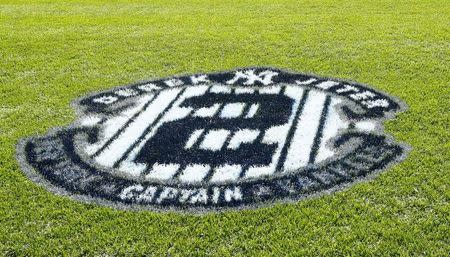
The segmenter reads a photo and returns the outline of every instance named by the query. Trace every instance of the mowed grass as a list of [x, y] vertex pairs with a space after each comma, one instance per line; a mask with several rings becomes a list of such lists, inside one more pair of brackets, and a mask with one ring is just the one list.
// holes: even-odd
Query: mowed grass
[[[250, 1], [172, 1], [71, 2], [55, 1], [30, 2], [6, 1], [0, 6], [0, 255], [140, 255], [215, 255], [219, 256], [302, 255], [314, 256], [373, 255], [396, 256], [418, 255], [447, 256], [450, 252], [450, 164], [450, 105], [450, 5], [445, 1]], [[270, 66], [366, 83], [406, 102], [410, 108], [386, 124], [386, 130], [398, 140], [408, 143], [413, 149], [405, 161], [384, 172], [373, 180], [357, 184], [343, 191], [290, 204], [278, 204], [260, 209], [207, 214], [202, 216], [185, 214], [123, 211], [79, 202], [53, 194], [29, 181], [21, 171], [15, 158], [15, 145], [19, 138], [44, 133], [53, 127], [67, 125], [75, 119], [75, 111], [68, 106], [72, 100], [87, 93], [141, 80], [179, 74], [227, 70], [247, 66]]]

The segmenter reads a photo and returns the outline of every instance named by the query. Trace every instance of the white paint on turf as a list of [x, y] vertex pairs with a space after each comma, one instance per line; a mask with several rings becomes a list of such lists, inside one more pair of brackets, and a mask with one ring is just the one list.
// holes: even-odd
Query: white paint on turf
[[285, 171], [292, 171], [298, 169], [307, 165], [310, 157], [310, 154], [314, 139], [316, 134], [325, 100], [326, 94], [316, 91], [310, 91], [310, 92], [302, 112], [300, 116], [297, 128], [294, 128], [295, 132], [289, 148], [287, 154], [283, 169]]

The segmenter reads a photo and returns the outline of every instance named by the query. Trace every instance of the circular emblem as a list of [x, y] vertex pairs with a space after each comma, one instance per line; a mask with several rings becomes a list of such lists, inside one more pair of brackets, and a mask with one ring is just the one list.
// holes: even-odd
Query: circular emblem
[[383, 121], [402, 109], [404, 105], [391, 97], [360, 84], [310, 75], [292, 73], [272, 68], [247, 68], [228, 72], [174, 77], [139, 83], [94, 94], [77, 100], [74, 104], [79, 112], [79, 119], [68, 127], [57, 129], [46, 135], [22, 140], [18, 146], [18, 158], [25, 172], [35, 181], [43, 184], [53, 191], [87, 201], [119, 207], [188, 210], [210, 210], [234, 207], [245, 207], [276, 200], [299, 199], [312, 194], [335, 189], [383, 169], [404, 157], [407, 147], [395, 142], [381, 131]]

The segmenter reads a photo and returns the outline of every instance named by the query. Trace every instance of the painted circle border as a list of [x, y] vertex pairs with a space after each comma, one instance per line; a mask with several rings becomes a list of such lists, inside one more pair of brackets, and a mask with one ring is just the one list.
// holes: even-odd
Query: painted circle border
[[[57, 134], [74, 128], [75, 123], [66, 127], [62, 127], [51, 129], [49, 133], [44, 137], [38, 136], [21, 139], [17, 145], [17, 150], [16, 155], [20, 165], [25, 174], [34, 182], [42, 185], [50, 191], [57, 194], [68, 196], [79, 201], [109, 206], [120, 209], [167, 211], [177, 211], [193, 213], [203, 213], [206, 211], [217, 211], [233, 209], [245, 209], [269, 205], [275, 202], [290, 202], [297, 201], [304, 198], [336, 191], [358, 182], [363, 181], [372, 177], [396, 163], [405, 159], [410, 149], [409, 145], [403, 144], [395, 143], [392, 137], [386, 135], [381, 131], [376, 135], [370, 136], [383, 137], [383, 143], [400, 148], [400, 152], [381, 168], [372, 170], [363, 176], [357, 176], [349, 180], [343, 181], [328, 188], [320, 188], [316, 190], [307, 190], [299, 194], [293, 195], [275, 196], [275, 197], [242, 203], [218, 206], [192, 206], [158, 205], [154, 204], [148, 205], [143, 205], [138, 203], [114, 201], [100, 198], [86, 194], [76, 193], [69, 191], [65, 188], [52, 183], [29, 162], [26, 152], [26, 146], [31, 141]], [[220, 75], [226, 74], [230, 75], [235, 73], [236, 71], [252, 69], [263, 70], [267, 69], [278, 72], [284, 76], [288, 75], [300, 78], [315, 78], [319, 80], [331, 80], [344, 83], [348, 83], [377, 93], [391, 100], [399, 106], [396, 110], [387, 112], [380, 115], [379, 119], [383, 121], [394, 117], [395, 113], [406, 110], [407, 106], [402, 101], [378, 91], [358, 83], [332, 78], [326, 78], [313, 75], [298, 73], [293, 73], [280, 69], [265, 67], [251, 67], [238, 69], [217, 73], [203, 73], [207, 75], [215, 74]], [[116, 87], [110, 90], [98, 92], [76, 99], [72, 104], [77, 111], [78, 117], [84, 115], [86, 108], [82, 106], [83, 101], [99, 95], [117, 90], [129, 88], [171, 79], [177, 79], [189, 77], [193, 75], [185, 75], [183, 76], [174, 76], [161, 79], [144, 81], [125, 86]], [[292, 81], [279, 81], [275, 83], [292, 83]], [[294, 173], [294, 177], [302, 173]]]

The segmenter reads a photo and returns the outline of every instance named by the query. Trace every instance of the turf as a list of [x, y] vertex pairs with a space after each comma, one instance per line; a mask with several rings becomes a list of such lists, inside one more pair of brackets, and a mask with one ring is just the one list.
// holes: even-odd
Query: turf
[[[272, 1], [206, 1], [92, 2], [1, 2], [0, 10], [0, 255], [122, 255], [126, 254], [183, 255], [310, 255], [375, 255], [394, 256], [421, 255], [448, 256], [450, 249], [450, 163], [450, 105], [450, 6], [443, 1]], [[196, 216], [184, 214], [122, 211], [78, 202], [53, 194], [29, 181], [20, 170], [15, 159], [15, 144], [20, 137], [46, 133], [51, 127], [66, 125], [74, 120], [75, 114], [69, 105], [72, 100], [87, 93], [141, 80], [177, 74], [218, 71], [247, 66], [270, 66], [325, 76], [349, 79], [368, 84], [403, 100], [409, 105], [409, 109], [386, 124], [386, 130], [398, 140], [408, 143], [413, 149], [405, 161], [384, 172], [373, 180], [356, 185], [343, 191], [306, 200], [293, 204], [279, 204], [254, 210], [234, 211]]]

